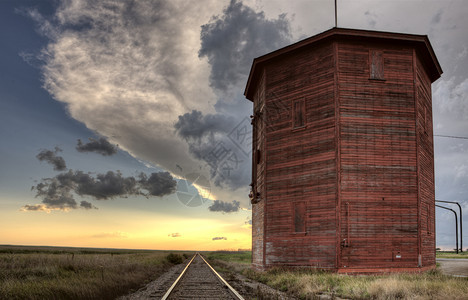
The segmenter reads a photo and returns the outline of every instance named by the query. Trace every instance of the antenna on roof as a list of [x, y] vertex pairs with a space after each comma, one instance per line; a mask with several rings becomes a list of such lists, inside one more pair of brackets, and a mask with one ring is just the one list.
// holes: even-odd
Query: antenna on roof
[[337, 0], [334, 1], [335, 7], [335, 29], [337, 26]]

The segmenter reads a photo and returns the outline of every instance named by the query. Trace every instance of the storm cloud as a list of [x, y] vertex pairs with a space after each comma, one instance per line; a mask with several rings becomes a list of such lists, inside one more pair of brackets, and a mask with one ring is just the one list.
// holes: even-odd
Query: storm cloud
[[55, 147], [55, 151], [47, 150], [42, 150], [36, 157], [37, 159], [41, 161], [45, 161], [50, 164], [53, 165], [53, 169], [57, 171], [63, 171], [67, 169], [65, 161], [62, 157], [57, 155], [57, 153], [62, 151], [59, 147]]
[[146, 197], [155, 196], [160, 197], [174, 193], [177, 183], [168, 172], [163, 172], [153, 173], [148, 177], [145, 173], [140, 173], [138, 181], [135, 177], [125, 177], [118, 170], [117, 172], [109, 171], [104, 174], [98, 174], [94, 176], [79, 170], [77, 171], [70, 170], [67, 172], [59, 174], [52, 178], [46, 178], [32, 188], [36, 193], [36, 197], [42, 199], [42, 203], [37, 205], [24, 205], [21, 210], [31, 211], [50, 210], [67, 210], [80, 208], [87, 209], [97, 208], [88, 201], [81, 201], [79, 205], [74, 197], [75, 195], [84, 196], [88, 196], [96, 200], [106, 200], [121, 197], [137, 196], [141, 195]]
[[[223, 3], [207, 2], [203, 5], [182, 0], [166, 1], [115, 1], [111, 0], [95, 1], [68, 0], [59, 2], [56, 11], [50, 16], [43, 16], [35, 9], [26, 10], [26, 14], [37, 22], [39, 31], [48, 39], [48, 43], [37, 56], [40, 61], [44, 87], [55, 100], [65, 103], [69, 114], [103, 137], [111, 138], [123, 150], [135, 157], [150, 163], [179, 176], [183, 176], [182, 170], [198, 170], [200, 163], [190, 155], [186, 142], [174, 133], [173, 125], [179, 116], [196, 108], [202, 111], [213, 111], [214, 95], [208, 83], [209, 69], [207, 62], [198, 58], [200, 27], [209, 18], [213, 11], [220, 11]], [[81, 141], [77, 147], [78, 151], [92, 151], [107, 155], [113, 152], [102, 139]]]
[[239, 211], [240, 207], [240, 202], [235, 200], [231, 203], [232, 202], [226, 202], [219, 200], [215, 200], [211, 206], [209, 206], [209, 210], [213, 212], [217, 212], [230, 213]]
[[264, 12], [256, 12], [251, 8], [243, 4], [242, 1], [231, 0], [230, 4], [225, 8], [222, 16], [214, 16], [210, 22], [202, 26], [201, 35], [201, 47], [199, 51], [199, 57], [207, 57], [211, 67], [210, 83], [216, 89], [224, 91], [236, 85], [240, 82], [245, 83], [253, 58], [267, 53], [271, 51], [287, 45], [291, 40], [291, 35], [289, 21], [284, 14], [280, 15], [277, 19], [266, 19]]
[[235, 124], [235, 120], [232, 116], [228, 116], [220, 114], [209, 114], [203, 115], [203, 113], [197, 110], [193, 110], [189, 113], [187, 113], [178, 117], [178, 120], [174, 127], [179, 135], [183, 138], [187, 140], [197, 140], [201, 139], [206, 136], [212, 135], [216, 133], [222, 133], [227, 134], [233, 128]]
[[117, 153], [117, 146], [110, 143], [106, 138], [102, 137], [97, 140], [92, 138], [89, 138], [89, 142], [84, 144], [79, 138], [78, 140], [76, 150], [80, 152], [95, 152], [100, 154], [104, 156], [110, 156]]
[[206, 58], [210, 66], [210, 84], [218, 98], [215, 105], [216, 113], [204, 113], [196, 109], [179, 116], [175, 125], [176, 133], [187, 142], [190, 154], [195, 158], [205, 162], [209, 168], [211, 177], [215, 185], [232, 190], [247, 188], [250, 180], [249, 171], [251, 167], [251, 127], [249, 119], [251, 104], [243, 98], [242, 93], [252, 62], [254, 58], [287, 45], [291, 40], [289, 21], [284, 14], [275, 19], [268, 19], [263, 12], [257, 12], [240, 1], [230, 1], [229, 5], [223, 9], [223, 14], [212, 17], [210, 21], [202, 26], [200, 35], [201, 45], [198, 55], [202, 58]]
[[189, 147], [189, 152], [193, 157], [206, 163], [210, 171], [210, 178], [214, 181], [215, 185], [234, 190], [248, 185], [250, 180], [249, 174], [251, 159], [250, 160], [252, 132], [250, 121], [246, 118], [239, 120], [232, 116], [224, 114], [204, 114], [199, 111], [193, 110], [192, 112], [179, 116], [179, 120], [175, 125], [176, 133], [186, 141]]

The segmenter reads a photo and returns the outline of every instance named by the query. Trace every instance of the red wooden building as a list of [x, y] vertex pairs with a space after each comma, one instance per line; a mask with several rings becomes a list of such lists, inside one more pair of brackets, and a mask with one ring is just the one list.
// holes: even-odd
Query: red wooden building
[[302, 266], [333, 270], [339, 272], [366, 272], [419, 271], [435, 268], [435, 220], [433, 142], [431, 84], [440, 77], [442, 71], [427, 36], [373, 31], [335, 28], [255, 59], [252, 66], [245, 92], [245, 97], [253, 102], [253, 159], [251, 200], [253, 204], [253, 266], [261, 270], [276, 266]]

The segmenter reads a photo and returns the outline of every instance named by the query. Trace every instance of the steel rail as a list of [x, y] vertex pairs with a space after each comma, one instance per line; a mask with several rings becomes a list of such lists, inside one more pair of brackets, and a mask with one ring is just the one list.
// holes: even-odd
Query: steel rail
[[204, 258], [202, 255], [198, 254], [203, 260], [210, 268], [212, 271], [224, 285], [226, 285], [231, 293], [235, 295], [239, 300], [245, 300], [237, 291], [232, 288], [232, 286], [221, 277]]
[[199, 253], [196, 253], [189, 262], [181, 273], [168, 290], [161, 299], [161, 300], [165, 300], [168, 298], [172, 291], [178, 283], [183, 276], [190, 265], [194, 259], [198, 254]]
[[199, 253], [196, 253], [178, 277], [164, 295], [161, 299], [162, 300], [166, 300], [170, 295], [179, 282], [185, 274], [186, 271], [197, 255], [200, 256], [207, 265], [211, 270], [217, 277], [229, 290], [237, 299], [241, 300], [245, 300], [237, 291], [233, 289], [231, 285], [224, 280]]

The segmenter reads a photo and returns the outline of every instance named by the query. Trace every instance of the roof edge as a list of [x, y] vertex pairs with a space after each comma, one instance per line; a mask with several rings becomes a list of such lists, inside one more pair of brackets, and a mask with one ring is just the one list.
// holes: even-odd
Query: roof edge
[[422, 35], [402, 33], [356, 29], [334, 27], [323, 32], [266, 54], [254, 59], [251, 68], [244, 92], [245, 97], [252, 102], [253, 98], [251, 87], [252, 83], [256, 81], [258, 76], [258, 69], [262, 64], [271, 59], [276, 58], [287, 53], [301, 48], [319, 41], [325, 40], [332, 37], [339, 36], [370, 38], [386, 40], [405, 41], [411, 43], [415, 43], [424, 44], [427, 56], [429, 57], [433, 64], [432, 76], [430, 75], [432, 82], [433, 82], [439, 78], [443, 72], [427, 35]]

